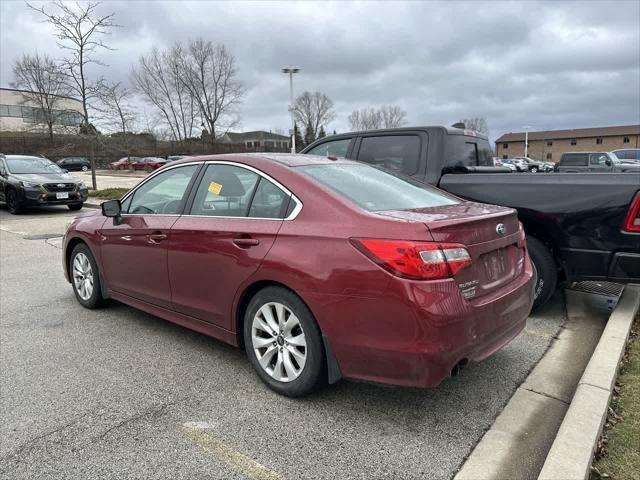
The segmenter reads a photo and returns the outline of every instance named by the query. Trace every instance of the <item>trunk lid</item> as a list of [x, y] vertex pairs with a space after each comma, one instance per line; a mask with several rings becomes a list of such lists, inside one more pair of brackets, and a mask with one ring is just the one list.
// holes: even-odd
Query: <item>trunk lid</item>
[[435, 241], [441, 243], [463, 244], [473, 260], [472, 265], [459, 271], [454, 277], [465, 297], [469, 299], [485, 295], [499, 288], [512, 280], [521, 273], [524, 255], [519, 224], [516, 211], [509, 208], [472, 202], [463, 202], [459, 204], [420, 209], [377, 212], [383, 215], [408, 221], [424, 223]]

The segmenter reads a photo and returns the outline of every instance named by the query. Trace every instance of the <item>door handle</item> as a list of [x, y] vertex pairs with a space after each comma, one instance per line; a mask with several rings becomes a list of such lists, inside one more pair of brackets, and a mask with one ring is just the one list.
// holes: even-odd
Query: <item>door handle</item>
[[259, 245], [260, 241], [258, 239], [250, 238], [245, 238], [241, 237], [239, 238], [234, 238], [233, 241], [234, 244], [242, 248], [246, 248]]
[[166, 239], [168, 235], [157, 232], [159, 233], [153, 233], [149, 235], [148, 236], [148, 242], [150, 243], [157, 244]]

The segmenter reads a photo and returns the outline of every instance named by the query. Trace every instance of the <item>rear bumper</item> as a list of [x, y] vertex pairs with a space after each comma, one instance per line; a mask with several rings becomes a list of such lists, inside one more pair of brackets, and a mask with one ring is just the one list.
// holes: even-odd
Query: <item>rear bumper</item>
[[[640, 252], [633, 248], [626, 250], [621, 247], [621, 251], [615, 252], [604, 250], [568, 249], [561, 250], [561, 256], [570, 281], [597, 280], [603, 280], [624, 283], [633, 283], [640, 282]], [[634, 234], [628, 234], [638, 241], [640, 246], [640, 235]], [[626, 242], [622, 247], [627, 247], [630, 242]]]
[[433, 387], [449, 376], [453, 368], [461, 362], [476, 362], [485, 359], [515, 338], [524, 328], [533, 303], [534, 273], [528, 258], [523, 273], [510, 284], [480, 298], [467, 301], [454, 281], [428, 282], [397, 281], [383, 298], [313, 298], [312, 304], [318, 302], [325, 305], [310, 305], [314, 313], [319, 306], [321, 313], [318, 318], [321, 328], [329, 339], [343, 377], [389, 384], [413, 387]]

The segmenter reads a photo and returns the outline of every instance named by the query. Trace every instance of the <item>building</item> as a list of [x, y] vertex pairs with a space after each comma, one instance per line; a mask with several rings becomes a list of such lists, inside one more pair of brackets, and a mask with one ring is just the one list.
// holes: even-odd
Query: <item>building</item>
[[[20, 132], [24, 131], [48, 133], [48, 127], [43, 121], [42, 115], [39, 107], [25, 95], [26, 91], [13, 89], [0, 88], [0, 131]], [[70, 97], [58, 96], [58, 101], [56, 107], [56, 121], [53, 127], [54, 133], [76, 133], [83, 120], [83, 110], [81, 101]]]
[[252, 131], [239, 133], [227, 132], [222, 138], [223, 143], [243, 144], [248, 148], [259, 150], [262, 149], [272, 149], [283, 150], [290, 149], [290, 137], [265, 131]]
[[[529, 131], [528, 136], [528, 157], [537, 160], [558, 162], [563, 152], [582, 151], [609, 151], [630, 148], [640, 148], [640, 125], [606, 127], [544, 131]], [[524, 155], [525, 132], [511, 133], [503, 135], [496, 140], [496, 156], [504, 159]]]

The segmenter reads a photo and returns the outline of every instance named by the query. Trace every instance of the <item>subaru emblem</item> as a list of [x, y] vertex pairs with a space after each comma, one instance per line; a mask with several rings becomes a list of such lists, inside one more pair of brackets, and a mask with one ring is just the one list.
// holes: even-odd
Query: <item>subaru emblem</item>
[[500, 237], [504, 236], [506, 232], [506, 228], [504, 224], [501, 223], [496, 226], [496, 232]]

